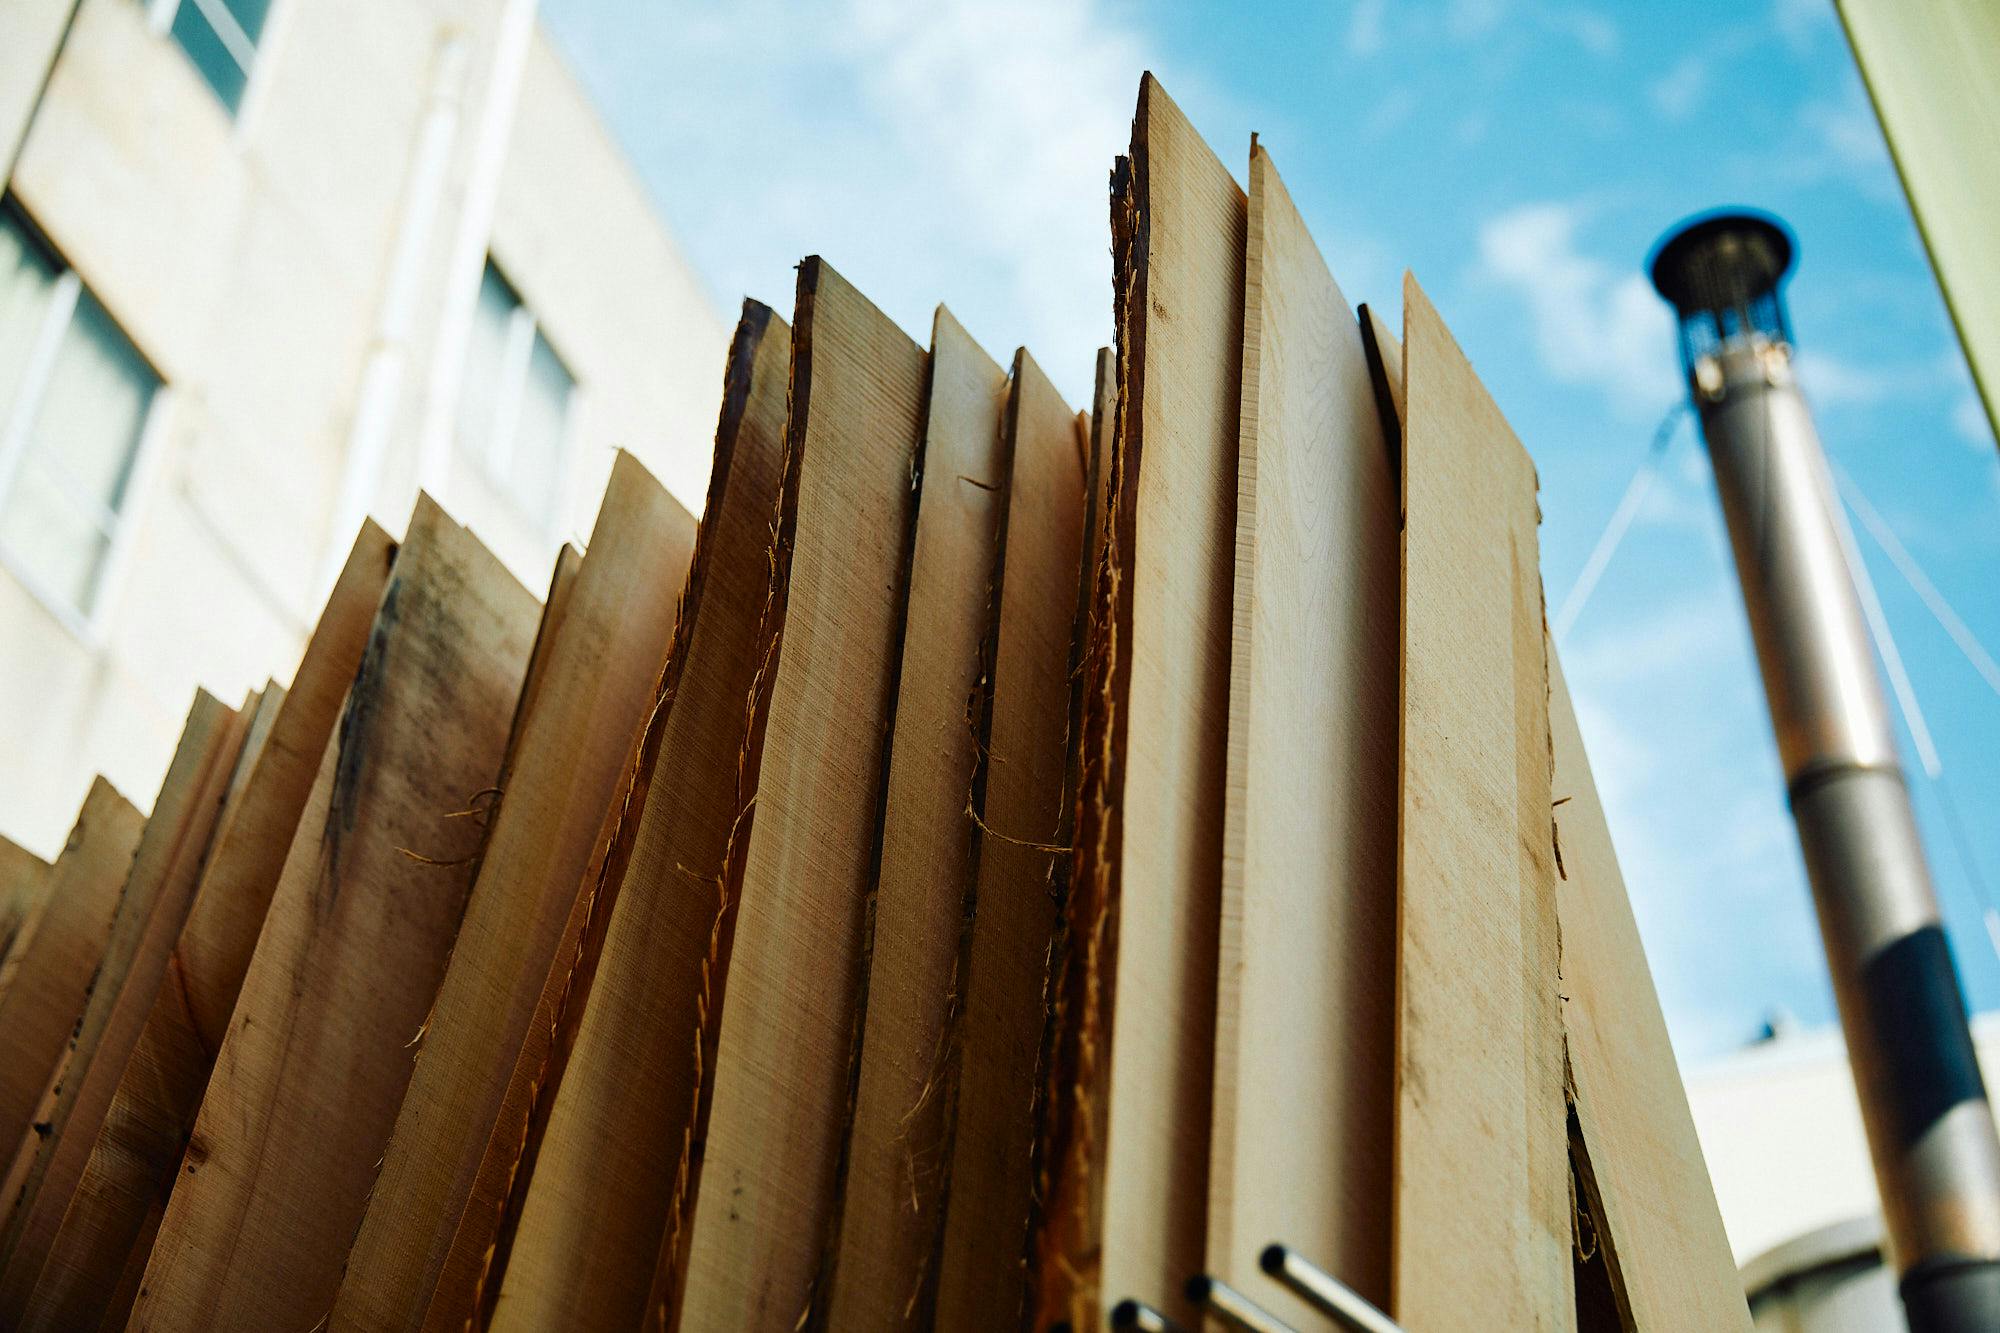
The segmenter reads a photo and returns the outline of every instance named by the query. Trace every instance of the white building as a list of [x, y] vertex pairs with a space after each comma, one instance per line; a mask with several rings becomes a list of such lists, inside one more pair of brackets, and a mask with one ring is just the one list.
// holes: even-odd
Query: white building
[[[1850, 1067], [1840, 1031], [1830, 1028], [1809, 1033], [1785, 1032], [1686, 1074], [1691, 1109], [1729, 1240], [1763, 1328], [1791, 1330], [1892, 1330], [1904, 1327], [1892, 1273], [1881, 1267], [1881, 1211]], [[2000, 1012], [1973, 1017], [1972, 1036], [1989, 1089], [2000, 1084]]]
[[615, 446], [630, 449], [698, 513], [719, 394], [727, 330], [524, 0], [7, 0], [0, 12], [0, 530], [0, 831], [44, 856], [58, 850], [92, 773], [100, 770], [142, 807], [149, 805], [197, 684], [233, 701], [272, 674], [288, 679], [330, 579], [364, 513], [398, 532], [420, 484], [476, 531], [539, 593], [561, 540], [586, 534]]

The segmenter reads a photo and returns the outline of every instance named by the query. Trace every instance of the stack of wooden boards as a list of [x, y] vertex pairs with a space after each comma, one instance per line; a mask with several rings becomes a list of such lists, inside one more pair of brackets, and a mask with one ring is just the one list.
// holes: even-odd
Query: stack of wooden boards
[[12, 1149], [0, 1206], [0, 1326], [22, 1329], [1093, 1328], [1125, 1300], [1192, 1327], [1186, 1280], [1205, 1273], [1297, 1328], [1326, 1325], [1259, 1270], [1265, 1245], [1284, 1241], [1412, 1328], [1747, 1328], [1747, 1318], [1570, 706], [1543, 627], [1535, 472], [1420, 288], [1406, 280], [1402, 338], [1343, 298], [1263, 149], [1252, 143], [1247, 195], [1148, 76], [1112, 197], [1118, 351], [1100, 353], [1092, 410], [1074, 414], [1026, 350], [1000, 366], [940, 307], [926, 351], [817, 258], [801, 264], [791, 324], [749, 302], [729, 353], [711, 482], [699, 526], [631, 458], [619, 458], [586, 552], [564, 549], [542, 604], [426, 497], [399, 540], [365, 527], [292, 679], [232, 707], [200, 697], [149, 819], [100, 782], [54, 865], [0, 845], [0, 1134]]

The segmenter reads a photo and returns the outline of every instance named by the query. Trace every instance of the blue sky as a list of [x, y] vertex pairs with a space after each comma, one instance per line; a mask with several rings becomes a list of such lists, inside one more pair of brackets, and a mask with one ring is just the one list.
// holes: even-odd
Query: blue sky
[[[1105, 173], [1126, 142], [1139, 73], [1152, 68], [1241, 178], [1250, 132], [1261, 133], [1349, 298], [1396, 310], [1401, 269], [1416, 271], [1539, 464], [1544, 575], [1551, 607], [1561, 604], [1668, 409], [1681, 398], [1670, 320], [1640, 272], [1650, 245], [1679, 217], [1722, 204], [1755, 204], [1789, 220], [1802, 247], [1791, 303], [1803, 378], [1827, 447], [1984, 644], [2000, 648], [2000, 464], [1829, 0], [1593, 6], [1504, 0], [1219, 6], [1037, 0], [832, 0], [819, 4], [547, 0], [543, 13], [723, 311], [747, 293], [787, 310], [796, 259], [821, 252], [914, 334], [942, 299], [998, 358], [1024, 342], [1078, 404], [1112, 320]], [[1705, 455], [1683, 419], [1661, 478], [1562, 650], [1669, 1022], [1683, 1059], [1696, 1064], [1742, 1043], [1777, 1009], [1815, 1026], [1834, 1019], [1817, 936]], [[1911, 779], [1958, 958], [1976, 1009], [2000, 1007], [2000, 963], [1982, 925], [1983, 893], [2000, 896], [2000, 702], [1865, 534], [1860, 540], [1941, 758], [1946, 787]], [[1963, 816], [1964, 854], [1943, 815], [1947, 797]]]

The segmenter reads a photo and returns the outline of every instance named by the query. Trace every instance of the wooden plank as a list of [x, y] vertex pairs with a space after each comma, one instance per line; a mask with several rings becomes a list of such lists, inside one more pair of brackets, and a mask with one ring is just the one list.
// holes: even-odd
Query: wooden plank
[[936, 1278], [930, 1259], [941, 1222], [949, 1144], [948, 1039], [957, 1004], [958, 964], [974, 886], [977, 846], [972, 818], [984, 781], [979, 759], [988, 742], [993, 605], [1016, 415], [1009, 415], [1009, 377], [940, 306], [933, 325], [930, 390], [906, 617], [894, 719], [877, 880], [863, 947], [859, 1064], [841, 1195], [830, 1319], [833, 1327], [882, 1329], [927, 1322], [925, 1291]]
[[[788, 326], [763, 305], [746, 301], [730, 350], [708, 495], [655, 705], [578, 902], [488, 1151], [481, 1178], [431, 1309], [428, 1327], [457, 1329], [470, 1317], [574, 1328], [631, 1327], [647, 1303], [680, 1173], [686, 1169], [700, 1070], [710, 1067], [714, 998], [726, 960], [733, 917], [718, 887], [725, 851], [755, 786], [756, 731], [747, 705], [766, 662], [758, 634], [769, 591], [772, 526], [779, 491], [791, 341]], [[654, 790], [653, 772], [670, 775]]]
[[[566, 542], [557, 551], [529, 663], [511, 723], [506, 757], [495, 790], [496, 798], [511, 785], [511, 774], [520, 752], [529, 719], [533, 714], [550, 667], [581, 568], [583, 556], [574, 545]], [[625, 457], [621, 449], [616, 457]]]
[[6, 1207], [0, 1221], [0, 1324], [17, 1328], [24, 1316], [27, 1298], [164, 976], [187, 914], [251, 719], [199, 689], [133, 860], [114, 925], [84, 1005], [0, 1188]]
[[122, 1325], [196, 1118], [206, 1083], [287, 854], [346, 691], [360, 663], [396, 546], [383, 530], [370, 521], [363, 528], [330, 594], [288, 691], [266, 690], [283, 701], [220, 826], [163, 982], [117, 1087], [32, 1293], [24, 1328], [53, 1329]]
[[1377, 311], [1364, 303], [1357, 313], [1380, 411], [1382, 431], [1394, 469], [1399, 479], [1404, 409], [1402, 397], [1404, 390], [1401, 350], [1399, 340]]
[[1556, 890], [1562, 961], [1562, 1008], [1574, 1109], [1589, 1167], [1585, 1180], [1623, 1329], [1749, 1329], [1746, 1301], [1716, 1201], [1567, 687], [1552, 644], [1549, 649], [1556, 842], [1559, 854]]
[[87, 793], [77, 821], [50, 873], [47, 905], [21, 949], [17, 968], [0, 1002], [0, 1144], [19, 1143], [86, 1001], [91, 980], [109, 941], [132, 860], [146, 819], [102, 778], [96, 778]]
[[1114, 171], [1112, 214], [1121, 373], [1106, 552], [1097, 595], [1101, 651], [1089, 667], [1092, 695], [1068, 932], [1071, 963], [1057, 1060], [1053, 1176], [1036, 1253], [1039, 1318], [1095, 1327], [1116, 1300], [1134, 1297], [1187, 1320], [1182, 1282], [1203, 1263], [1228, 686], [1246, 202], [1240, 187], [1149, 74], [1142, 82], [1130, 157]]
[[1415, 279], [1405, 276], [1402, 704], [1393, 1291], [1394, 1314], [1414, 1332], [1464, 1326], [1470, 1310], [1491, 1327], [1573, 1329], [1569, 1172], [1561, 1047], [1546, 658], [1538, 558], [1535, 469]]
[[632, 743], [651, 709], [695, 535], [695, 522], [634, 457], [619, 451], [586, 556], [570, 578], [560, 561], [524, 694], [523, 712], [480, 868], [359, 1233], [349, 1254], [330, 1322], [334, 1328], [409, 1329], [421, 1327], [511, 1075]]
[[[1117, 426], [1118, 358], [1113, 348], [1101, 348], [1097, 354], [1092, 408], [1088, 420], [1086, 539], [1084, 545], [1087, 556], [1080, 580], [1077, 627], [1072, 647], [1080, 655], [1085, 647], [1096, 575], [1107, 538], [1108, 468]], [[1081, 765], [1080, 747], [1073, 742], [1081, 728], [1081, 709], [1085, 695], [1084, 682], [1079, 678], [1072, 689], [1072, 741], [1068, 761], [1073, 767]]]
[[1057, 867], [1068, 847], [1074, 791], [1066, 772], [1076, 665], [1074, 648], [1089, 517], [1088, 433], [1024, 349], [1016, 355], [1008, 417], [1011, 457], [992, 679], [991, 717], [977, 852], [977, 874], [963, 976], [964, 1009], [957, 1025], [948, 1186], [938, 1267], [935, 1325], [946, 1329], [1018, 1324], [1026, 1311], [1025, 1256], [1034, 1181], [1032, 1155], [1050, 950], [1061, 917]]
[[[237, 711], [247, 719], [245, 733], [225, 788], [216, 830], [218, 834], [240, 809], [264, 750], [274, 731], [288, 692], [271, 678], [261, 689], [251, 691]], [[203, 871], [205, 875], [207, 862], [205, 857]]]
[[877, 864], [885, 755], [893, 714], [927, 374], [928, 355], [816, 256], [800, 266], [778, 557], [784, 612], [752, 820], [741, 865], [738, 914], [679, 1317], [685, 1329], [783, 1325], [824, 1311], [823, 1263], [836, 1208], [836, 1180], [850, 1095], [850, 1054], [857, 1024], [857, 975], [867, 907]]
[[17, 944], [23, 942], [46, 899], [50, 868], [48, 863], [4, 837], [0, 837], [0, 999], [4, 999], [6, 978], [12, 975]]
[[1397, 495], [1359, 326], [1263, 147], [1253, 140], [1250, 167], [1232, 660], [1206, 1270], [1291, 1323], [1311, 1327], [1318, 1317], [1260, 1270], [1262, 1248], [1281, 1238], [1379, 1306], [1388, 1303], [1395, 989], [1398, 580]]
[[387, 583], [362, 660], [279, 880], [134, 1305], [138, 1327], [311, 1327], [327, 1313], [410, 1072], [409, 1046], [433, 1001], [484, 837], [475, 820], [452, 816], [496, 780], [537, 624], [539, 605], [476, 540], [426, 497], [420, 498]]

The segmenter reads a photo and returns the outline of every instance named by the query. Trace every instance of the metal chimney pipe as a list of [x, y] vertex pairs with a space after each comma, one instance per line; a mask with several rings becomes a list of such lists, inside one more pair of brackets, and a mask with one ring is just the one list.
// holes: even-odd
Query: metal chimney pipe
[[1663, 240], [1650, 264], [1653, 283], [1679, 313], [1683, 364], [1711, 457], [1835, 990], [1906, 1313], [1913, 1333], [2000, 1330], [2000, 1146], [1896, 749], [1885, 694], [1843, 549], [1843, 523], [1813, 423], [1795, 382], [1781, 287], [1793, 264], [1791, 237], [1774, 219], [1745, 212], [1693, 218]]

